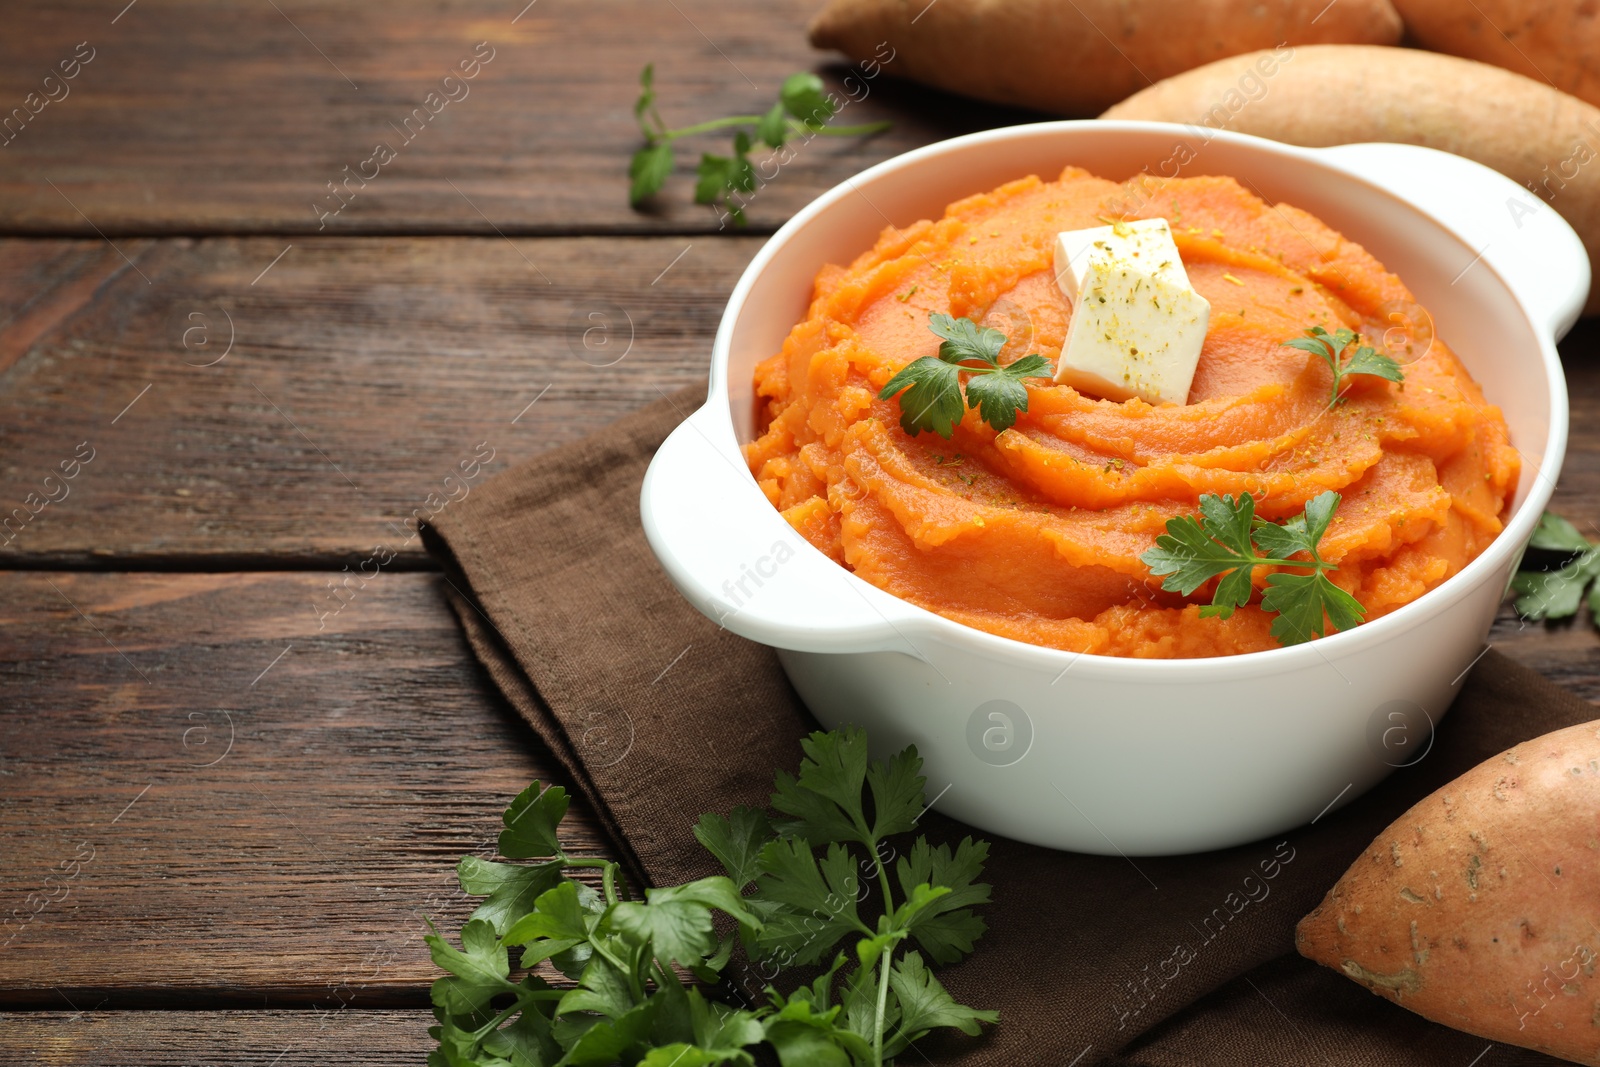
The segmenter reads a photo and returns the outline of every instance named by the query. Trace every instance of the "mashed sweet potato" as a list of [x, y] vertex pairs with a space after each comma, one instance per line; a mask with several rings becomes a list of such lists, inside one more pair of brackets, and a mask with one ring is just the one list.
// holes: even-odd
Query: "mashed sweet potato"
[[[813, 545], [880, 588], [951, 619], [1017, 640], [1070, 650], [1137, 657], [1203, 657], [1275, 648], [1270, 616], [1253, 603], [1225, 619], [1198, 616], [1210, 585], [1188, 599], [1163, 591], [1140, 559], [1173, 516], [1195, 513], [1201, 494], [1254, 494], [1259, 515], [1283, 521], [1328, 488], [1344, 498], [1321, 547], [1334, 581], [1361, 601], [1369, 620], [1411, 601], [1460, 570], [1497, 535], [1520, 470], [1504, 421], [1444, 342], [1435, 339], [1403, 283], [1365, 251], [1302, 210], [1263, 202], [1230, 178], [1138, 179], [1119, 185], [1071, 167], [1052, 183], [1029, 177], [952, 205], [942, 219], [889, 230], [851, 265], [820, 270], [808, 315], [754, 374], [764, 425], [745, 457], [771, 503]], [[876, 398], [895, 371], [939, 347], [927, 324], [934, 311], [964, 317], [1007, 334], [1002, 364], [1033, 351], [1057, 359], [1071, 314], [1051, 271], [1057, 232], [1156, 215], [1169, 219], [1192, 284], [1212, 305], [1210, 328], [1186, 405], [1107, 401], [1038, 378], [1028, 382], [1029, 405], [1013, 428], [998, 434], [970, 410], [951, 439], [902, 432], [897, 401]], [[1282, 344], [1314, 325], [1350, 327], [1404, 363], [1404, 383], [1352, 376], [1344, 401], [1330, 408], [1331, 372], [1324, 361]]]

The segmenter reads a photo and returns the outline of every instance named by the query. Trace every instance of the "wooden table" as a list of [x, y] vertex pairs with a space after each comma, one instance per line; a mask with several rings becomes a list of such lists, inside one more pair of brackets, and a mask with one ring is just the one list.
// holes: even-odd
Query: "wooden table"
[[[850, 71], [809, 50], [802, 31], [814, 0], [533, 0], [399, 0], [379, 6], [303, 1], [70, 0], [11, 7], [0, 40], [0, 111], [46, 89], [55, 94], [0, 149], [0, 519], [0, 732], [0, 1044], [0, 1063], [420, 1063], [429, 1021], [424, 916], [457, 926], [472, 907], [454, 888], [453, 863], [488, 846], [505, 799], [555, 764], [471, 660], [411, 520], [462, 459], [493, 449], [483, 477], [589, 432], [665, 390], [702, 380], [722, 302], [766, 233], [840, 178], [915, 145], [1029, 117], [878, 79], [850, 121], [893, 119], [893, 131], [867, 140], [814, 140], [753, 198], [743, 231], [691, 203], [693, 153], [726, 150], [716, 138], [680, 150], [681, 172], [647, 213], [627, 207], [627, 159], [640, 142], [631, 112], [639, 68], [654, 61], [663, 114], [675, 125], [766, 108], [786, 73], [815, 68], [836, 85]], [[1574, 435], [1556, 506], [1586, 528], [1600, 521], [1600, 330], [1585, 325], [1563, 347], [1573, 392]], [[1592, 698], [1600, 697], [1600, 641], [1590, 624], [1523, 625], [1507, 610], [1493, 633], [1496, 646]], [[463, 96], [401, 138], [406, 118], [481, 41], [487, 59]], [[401, 146], [376, 177], [333, 201], [327, 188], [368, 159], [377, 140]], [[350, 599], [329, 592], [381, 544], [395, 559]], [[600, 368], [582, 333], [597, 324], [627, 358]], [[78, 56], [66, 93], [44, 76]], [[575, 832], [602, 850], [592, 819], [578, 810]]]

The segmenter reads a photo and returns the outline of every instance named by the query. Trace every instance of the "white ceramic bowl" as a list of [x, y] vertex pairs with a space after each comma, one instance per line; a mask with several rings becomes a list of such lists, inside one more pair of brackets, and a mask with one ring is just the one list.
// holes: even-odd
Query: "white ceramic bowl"
[[[649, 466], [640, 504], [647, 538], [673, 581], [694, 606], [735, 633], [774, 647], [801, 697], [823, 725], [863, 725], [879, 755], [916, 742], [937, 809], [983, 830], [1051, 847], [1106, 854], [1174, 854], [1231, 846], [1300, 826], [1359, 795], [1426, 745], [1476, 657], [1559, 472], [1567, 438], [1567, 394], [1554, 343], [1575, 320], [1589, 291], [1589, 262], [1573, 230], [1531, 193], [1478, 164], [1429, 149], [1381, 143], [1308, 150], [1241, 135], [1149, 122], [1055, 122], [990, 131], [929, 146], [877, 165], [818, 198], [780, 230], [754, 259], [732, 294], [714, 345], [708, 402], [670, 436]], [[1031, 173], [1051, 180], [1069, 163], [1117, 180], [1138, 172], [1234, 175], [1267, 199], [1303, 207], [1366, 248], [1404, 280], [1507, 421], [1524, 466], [1508, 527], [1489, 549], [1458, 574], [1410, 605], [1352, 630], [1298, 646], [1224, 658], [1154, 661], [1077, 654], [1024, 644], [966, 627], [892, 596], [839, 567], [797, 535], [763, 497], [738, 448], [754, 434], [753, 366], [775, 352], [807, 308], [813, 275], [825, 263], [848, 263], [887, 227], [940, 216], [948, 203]]]

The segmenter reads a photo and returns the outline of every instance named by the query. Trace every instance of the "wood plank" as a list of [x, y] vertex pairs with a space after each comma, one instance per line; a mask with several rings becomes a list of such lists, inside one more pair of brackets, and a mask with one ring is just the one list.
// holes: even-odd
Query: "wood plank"
[[[753, 231], [769, 230], [828, 187], [887, 157], [948, 136], [1035, 117], [880, 79], [843, 84], [851, 69], [808, 47], [803, 29], [818, 0], [731, 4], [708, 0], [471, 0], [400, 0], [375, 6], [296, 0], [274, 4], [141, 0], [113, 20], [123, 2], [67, 0], [10, 11], [0, 45], [0, 117], [13, 117], [0, 158], [0, 233], [104, 234], [211, 233], [465, 233], [716, 232], [719, 215], [692, 203], [693, 165], [703, 150], [726, 155], [730, 138], [721, 134], [685, 141], [678, 152], [681, 172], [648, 214], [627, 206], [628, 158], [642, 143], [632, 112], [641, 67], [655, 62], [663, 118], [674, 127], [767, 109], [785, 75], [820, 68], [848, 104], [840, 122], [895, 121], [894, 130], [866, 141], [822, 137], [802, 146], [749, 205]], [[470, 81], [442, 87], [455, 102], [424, 101], [480, 41], [489, 60]], [[345, 208], [326, 221], [314, 206], [345, 176], [354, 173]], [[381, 141], [395, 152], [386, 164], [361, 167]], [[60, 63], [77, 63], [75, 79], [60, 80]]]
[[1600, 539], [1600, 316], [1582, 320], [1562, 342], [1560, 348], [1569, 393], [1570, 425], [1568, 451], [1551, 507], [1577, 524], [1593, 539]]
[[[761, 240], [749, 237], [536, 239], [209, 238], [148, 241], [132, 268], [95, 241], [0, 240], [0, 307], [23, 308], [0, 326], [0, 349], [25, 349], [0, 376], [0, 561], [9, 566], [273, 568], [357, 564], [379, 544], [394, 550], [398, 569], [428, 566], [410, 523], [481, 442], [494, 453], [478, 478], [596, 430], [635, 407], [702, 378], [726, 296]], [[1585, 321], [1562, 346], [1573, 401], [1571, 445], [1554, 506], [1600, 538], [1600, 325]], [[85, 441], [95, 456], [69, 484], [44, 483]]]
[[390, 1067], [402, 1063], [420, 1064], [433, 1045], [425, 1032], [434, 1019], [425, 1010], [242, 1011], [98, 1011], [85, 1002], [81, 1011], [0, 1013], [0, 1029], [7, 1037], [0, 1050], [0, 1065], [38, 1063], [48, 1049], [48, 1062], [59, 1067], [97, 1067], [113, 1063], [123, 1067], [185, 1067], [196, 1064], [227, 1064], [239, 1067], [320, 1067], [335, 1062], [355, 1067]]
[[[0, 240], [0, 306], [17, 307], [37, 290], [36, 305], [0, 325], [0, 347], [27, 348], [0, 377], [0, 564], [156, 567], [177, 559], [216, 569], [355, 564], [385, 544], [401, 569], [425, 564], [413, 521], [501, 468], [591, 432], [648, 401], [704, 379], [712, 336], [733, 283], [761, 242], [756, 238], [517, 239], [215, 238], [152, 241], [130, 268], [96, 241]], [[70, 482], [60, 482], [60, 464], [90, 456]], [[460, 464], [478, 472], [462, 488]]]
[[1535, 622], [1520, 618], [1508, 602], [1503, 606], [1488, 639], [1494, 648], [1573, 691], [1587, 700], [1600, 705], [1600, 633], [1586, 608], [1580, 608], [1577, 617], [1557, 621]]
[[[471, 906], [453, 890], [452, 867], [462, 854], [488, 850], [504, 800], [533, 777], [560, 778], [549, 755], [474, 669], [433, 574], [381, 575], [337, 614], [322, 619], [326, 574], [94, 574], [0, 573], [0, 670], [10, 714], [0, 719], [0, 856], [6, 857], [0, 928], [0, 1004], [51, 1007], [64, 993], [76, 1007], [421, 1005], [435, 973], [420, 940], [425, 915], [457, 928]], [[1548, 634], [1538, 627], [1520, 631], [1508, 608], [1494, 634], [1495, 646], [1592, 698], [1600, 697], [1600, 637], [1585, 619]], [[577, 805], [569, 825], [573, 850], [606, 851], [591, 816]]]
[[[427, 915], [456, 930], [474, 905], [456, 890], [453, 866], [465, 853], [490, 853], [505, 802], [535, 777], [560, 780], [555, 761], [475, 667], [434, 575], [381, 575], [336, 614], [319, 619], [328, 576], [243, 574], [167, 575], [0, 573], [0, 683], [7, 711], [0, 719], [0, 883], [0, 1004], [63, 1007], [62, 992], [79, 1008], [214, 1005], [424, 1005], [435, 972], [421, 939]], [[592, 817], [577, 803], [567, 826], [573, 851], [605, 851]]]
[[[1568, 451], [1550, 508], [1572, 520], [1591, 539], [1600, 540], [1600, 318], [1583, 319], [1560, 345], [1570, 398], [1571, 420]], [[1600, 633], [1586, 606], [1574, 618], [1542, 622], [1520, 619], [1509, 603], [1504, 605], [1489, 638], [1492, 646], [1592, 701], [1600, 704]]]
[[[0, 241], [0, 374], [14, 364], [36, 341], [86, 306], [107, 283], [132, 266], [116, 249], [103, 242], [67, 241]], [[151, 242], [143, 240], [123, 242], [131, 257], [141, 256]]]

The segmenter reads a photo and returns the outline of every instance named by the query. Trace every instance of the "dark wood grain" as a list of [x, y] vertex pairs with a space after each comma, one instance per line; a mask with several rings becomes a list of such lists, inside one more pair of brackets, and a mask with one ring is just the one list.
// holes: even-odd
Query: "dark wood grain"
[[[1600, 541], [1600, 318], [1583, 320], [1560, 345], [1570, 398], [1569, 448], [1550, 508], [1573, 521], [1589, 538]], [[1504, 605], [1489, 638], [1494, 647], [1591, 701], [1600, 704], [1600, 632], [1586, 607], [1580, 608], [1576, 618], [1543, 622], [1523, 620], [1509, 604]]]
[[[456, 859], [489, 849], [505, 799], [535, 776], [560, 778], [551, 758], [474, 665], [432, 574], [398, 573], [429, 568], [410, 526], [461, 463], [494, 449], [471, 485], [703, 376], [722, 303], [764, 234], [839, 180], [896, 153], [959, 133], [1036, 118], [857, 74], [807, 47], [803, 26], [820, 0], [735, 4], [702, 0], [420, 0], [360, 5], [320, 0], [70, 0], [7, 8], [0, 26], [0, 234], [48, 237], [0, 240], [0, 568], [0, 612], [0, 1006], [30, 1009], [0, 1014], [0, 1063], [354, 1065], [421, 1062], [429, 1046], [424, 915], [455, 928], [472, 907], [454, 888]], [[894, 121], [886, 135], [804, 143], [751, 198], [745, 238], [691, 199], [692, 161], [727, 144], [721, 134], [680, 144], [679, 171], [644, 212], [626, 205], [626, 164], [641, 142], [631, 113], [639, 67], [654, 61], [664, 117], [674, 126], [764, 108], [788, 72], [815, 68], [850, 103], [840, 122]], [[1600, 324], [1586, 323], [1563, 347], [1573, 400], [1573, 438], [1554, 506], [1600, 535]], [[1588, 619], [1524, 624], [1507, 606], [1490, 636], [1497, 649], [1600, 701], [1600, 634]], [[494, 58], [413, 140], [396, 128], [480, 41]], [[59, 98], [17, 127], [14, 112], [83, 41], [95, 52]], [[335, 613], [327, 582], [381, 544], [397, 558]], [[381, 141], [398, 153], [335, 214], [328, 190]], [[29, 510], [83, 443], [94, 450], [60, 500]], [[592, 816], [575, 804], [567, 826], [573, 849], [605, 852]]]
[[[435, 972], [420, 941], [424, 915], [457, 927], [472, 905], [453, 890], [452, 866], [463, 853], [488, 852], [504, 800], [534, 776], [559, 777], [535, 736], [500, 703], [468, 658], [434, 575], [389, 575], [372, 582], [337, 615], [319, 619], [325, 576], [241, 574], [169, 575], [0, 573], [0, 672], [9, 714], [0, 720], [0, 852], [5, 858], [0, 901], [0, 1003], [45, 1008], [66, 999], [78, 1009], [213, 1005], [298, 1005], [328, 1013], [352, 1005], [422, 1005]], [[1600, 699], [1600, 636], [1588, 622], [1522, 628], [1507, 607], [1492, 637], [1496, 647], [1592, 699]], [[566, 826], [573, 851], [607, 851], [588, 813], [576, 804]], [[324, 1025], [305, 1013], [271, 1019], [287, 1033], [316, 1035]], [[149, 1040], [200, 1042], [208, 1024], [196, 1020]]]
[[[215, 238], [150, 241], [131, 268], [97, 241], [0, 240], [0, 307], [22, 307], [0, 330], [0, 348], [24, 349], [0, 375], [0, 523], [0, 562], [15, 566], [195, 566], [221, 568], [354, 565], [380, 544], [395, 552], [401, 569], [424, 561], [413, 520], [506, 466], [598, 429], [626, 412], [706, 376], [711, 340], [729, 291], [760, 239], [300, 239], [257, 281], [288, 240]], [[43, 482], [86, 441], [95, 455], [70, 483]], [[493, 451], [476, 481], [445, 483], [460, 464]]]
[[1488, 638], [1494, 648], [1542, 674], [1551, 680], [1572, 690], [1585, 699], [1600, 705], [1600, 633], [1586, 608], [1582, 608], [1575, 618], [1546, 622], [1537, 622], [1521, 619], [1509, 603], [1504, 605]]
[[[356, 1067], [397, 1067], [402, 1064], [421, 1064], [432, 1045], [425, 1032], [434, 1019], [424, 1010], [247, 1011], [243, 1010], [125, 1012], [93, 1009], [93, 1003], [82, 1003], [79, 1010], [0, 1014], [0, 1067], [46, 1062], [62, 1067], [196, 1067], [225, 1064], [231, 1067], [324, 1067], [331, 1062]], [[38, 1055], [48, 1049], [47, 1061]]]
[[[665, 392], [702, 379], [726, 296], [758, 245], [758, 238], [402, 239], [210, 238], [148, 241], [131, 267], [96, 241], [0, 240], [0, 307], [20, 307], [0, 329], [0, 352], [20, 350], [0, 377], [0, 517], [0, 561], [11, 566], [269, 568], [355, 565], [380, 544], [395, 552], [398, 569], [426, 566], [412, 519], [481, 443], [494, 452], [482, 476], [582, 436]], [[1563, 346], [1573, 405], [1571, 445], [1554, 506], [1600, 537], [1600, 325], [1585, 322]], [[14, 513], [84, 441], [95, 453], [59, 502]]]
[[[424, 1004], [435, 972], [421, 940], [427, 915], [456, 930], [473, 905], [455, 890], [453, 865], [467, 853], [490, 854], [505, 802], [532, 779], [560, 777], [535, 735], [497, 698], [472, 661], [434, 575], [384, 575], [366, 585], [337, 614], [323, 617], [327, 580], [323, 575], [109, 575], [0, 573], [0, 782], [0, 1004], [62, 1006], [60, 989], [78, 1006]], [[576, 803], [566, 828], [574, 852], [605, 851], [592, 818]]]
[[1600, 317], [1581, 320], [1560, 346], [1569, 395], [1570, 423], [1568, 451], [1551, 507], [1580, 526], [1591, 539], [1600, 540]]
[[[9, 9], [0, 43], [0, 114], [20, 105], [82, 41], [95, 51], [57, 102], [47, 103], [0, 150], [0, 233], [121, 234], [252, 232], [479, 233], [716, 232], [719, 215], [692, 203], [693, 167], [702, 150], [728, 154], [725, 133], [682, 143], [680, 173], [646, 214], [627, 206], [627, 160], [642, 142], [631, 111], [641, 67], [655, 63], [663, 119], [675, 127], [768, 108], [786, 74], [821, 68], [848, 104], [838, 122], [895, 121], [894, 130], [867, 140], [821, 137], [801, 147], [749, 204], [752, 230], [770, 230], [819, 193], [871, 164], [933, 140], [1032, 117], [878, 79], [843, 86], [848, 70], [808, 46], [803, 30], [817, 0], [733, 4], [704, 0], [538, 0], [517, 18], [527, 0], [404, 0], [379, 5], [288, 0], [275, 4], [140, 0], [112, 24], [125, 0], [71, 0]], [[488, 64], [406, 143], [404, 120], [479, 41], [494, 51]], [[397, 152], [331, 221], [312, 207], [372, 155], [380, 141]]]
[[123, 245], [130, 259], [103, 241], [0, 241], [0, 374], [6, 371], [41, 338], [90, 303], [105, 285], [131, 267], [132, 257], [141, 256], [151, 243], [147, 240], [126, 241]]

